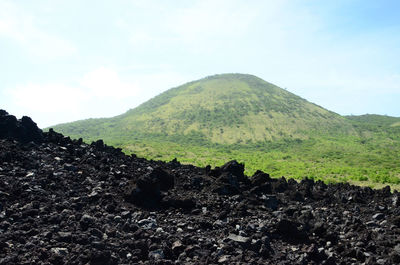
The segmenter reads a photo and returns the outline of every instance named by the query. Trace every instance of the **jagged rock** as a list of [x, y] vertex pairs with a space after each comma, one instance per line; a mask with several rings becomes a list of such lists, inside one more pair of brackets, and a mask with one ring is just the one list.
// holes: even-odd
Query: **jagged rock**
[[228, 162], [221, 167], [222, 172], [228, 172], [235, 176], [239, 178], [243, 178], [244, 176], [244, 164], [239, 163], [235, 160], [233, 160]]
[[240, 193], [240, 187], [238, 179], [238, 177], [229, 172], [223, 172], [214, 183], [214, 186], [213, 191], [221, 195], [235, 195]]
[[285, 178], [283, 177], [278, 179], [272, 183], [272, 187], [275, 192], [280, 193], [286, 191], [288, 187], [288, 184]]
[[255, 172], [251, 178], [251, 181], [252, 185], [256, 186], [260, 186], [265, 184], [271, 182], [271, 180], [270, 175], [259, 170]]
[[27, 143], [32, 141], [40, 144], [43, 140], [43, 136], [41, 131], [33, 121], [28, 116], [24, 116], [18, 121], [15, 116], [9, 115], [5, 110], [0, 110], [0, 138], [7, 139], [14, 139], [19, 141], [23, 143]]
[[126, 198], [129, 201], [141, 206], [149, 208], [154, 208], [158, 207], [160, 203], [162, 198], [161, 191], [166, 191], [174, 187], [174, 177], [170, 174], [163, 170], [159, 168], [154, 168], [148, 168], [147, 173], [141, 176], [137, 179], [136, 184], [130, 193]]

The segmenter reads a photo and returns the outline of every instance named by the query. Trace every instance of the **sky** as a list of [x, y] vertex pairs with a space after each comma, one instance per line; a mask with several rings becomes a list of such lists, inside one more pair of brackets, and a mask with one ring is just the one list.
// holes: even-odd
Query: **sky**
[[91, 0], [18, 0], [0, 0], [0, 108], [18, 117], [28, 115], [41, 127], [88, 118], [110, 117], [124, 113], [164, 91], [176, 86], [211, 75], [223, 73], [243, 73], [255, 75], [323, 107], [343, 115], [376, 114], [400, 117], [400, 0], [350, 0], [275, 0], [176, 0], [172, 1], [152, 0], [115, 0], [111, 1]]

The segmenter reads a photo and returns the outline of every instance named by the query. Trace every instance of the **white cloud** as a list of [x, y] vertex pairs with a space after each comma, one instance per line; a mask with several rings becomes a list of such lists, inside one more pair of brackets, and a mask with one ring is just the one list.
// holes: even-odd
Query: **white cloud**
[[45, 127], [65, 122], [88, 118], [103, 117], [109, 117], [118, 115], [157, 95], [167, 89], [182, 84], [183, 82], [190, 81], [190, 78], [186, 78], [181, 75], [171, 72], [163, 72], [147, 74], [137, 74], [128, 79], [121, 78], [117, 70], [107, 67], [100, 67], [85, 74], [77, 81], [75, 85], [68, 85], [61, 83], [29, 83], [16, 86], [3, 91], [3, 95], [6, 99], [5, 109], [12, 114], [19, 116], [26, 115], [31, 116], [40, 127]]
[[[135, 8], [140, 8], [143, 14], [144, 19], [138, 19], [134, 17], [119, 18], [116, 22], [117, 26], [127, 31], [130, 36], [129, 42], [137, 48], [151, 49], [159, 49], [166, 46], [170, 48], [178, 47], [182, 50], [187, 50], [191, 52], [208, 52], [213, 51], [229, 42], [234, 43], [243, 40], [244, 36], [260, 14], [260, 4], [255, 2], [248, 4], [247, 2], [234, 0], [203, 0], [187, 2], [181, 5], [171, 4], [172, 2], [154, 4], [154, 1], [146, 1], [146, 6], [135, 1]], [[272, 14], [280, 5], [271, 3], [270, 13]]]
[[4, 1], [0, 1], [0, 38], [5, 38], [10, 39], [15, 42], [24, 49], [31, 55], [49, 59], [57, 57], [68, 56], [76, 52], [76, 48], [73, 43], [54, 34], [49, 33], [37, 26], [38, 19], [18, 6], [15, 1]]
[[52, 125], [63, 122], [93, 117], [105, 117], [120, 114], [128, 109], [135, 100], [135, 96], [142, 90], [135, 84], [121, 80], [117, 72], [109, 68], [101, 67], [86, 74], [78, 81], [76, 85], [68, 85], [61, 83], [47, 83], [42, 84], [34, 83], [28, 83], [6, 90], [4, 94], [9, 98], [7, 109], [18, 110], [18, 115], [31, 115], [36, 118], [39, 125], [43, 127]]
[[209, 40], [216, 39], [237, 37], [241, 35], [247, 30], [253, 19], [259, 15], [259, 10], [257, 10], [256, 5], [249, 5], [239, 1], [230, 1], [224, 0], [222, 1], [208, 0], [198, 1], [192, 6], [178, 9], [168, 17], [168, 21], [166, 23], [167, 29], [174, 34], [181, 40], [189, 42], [194, 42], [205, 39]]
[[101, 67], [84, 75], [84, 76], [80, 82], [81, 87], [85, 88], [87, 94], [91, 95], [96, 98], [122, 99], [128, 97], [136, 96], [140, 88], [136, 84], [132, 83], [128, 83], [121, 80], [117, 72], [113, 69], [104, 67]]
[[29, 83], [22, 85], [18, 85], [14, 88], [3, 91], [3, 96], [7, 98], [5, 109], [11, 114], [18, 116], [28, 115], [40, 126], [44, 127], [52, 124], [53, 123], [59, 123], [68, 120], [74, 119], [80, 116], [82, 110], [81, 105], [85, 100], [86, 96], [80, 88], [56, 83], [50, 84], [40, 84]]

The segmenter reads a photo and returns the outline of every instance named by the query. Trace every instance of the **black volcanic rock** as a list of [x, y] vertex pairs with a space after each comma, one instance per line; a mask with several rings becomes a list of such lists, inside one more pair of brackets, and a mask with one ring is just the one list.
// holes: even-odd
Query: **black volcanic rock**
[[137, 178], [136, 183], [126, 198], [127, 201], [131, 202], [144, 207], [151, 208], [158, 207], [161, 199], [161, 191], [167, 191], [174, 187], [174, 177], [168, 173], [164, 170], [158, 167], [157, 168], [153, 168], [149, 166], [146, 173], [142, 175]]
[[225, 164], [221, 167], [221, 171], [224, 172], [228, 172], [235, 176], [236, 176], [241, 179], [244, 178], [244, 164], [238, 163], [237, 161], [233, 160]]
[[4, 111], [0, 111], [0, 264], [320, 264], [398, 264], [400, 259], [400, 207], [398, 191], [391, 193], [389, 188], [378, 190], [353, 186], [347, 184], [327, 185], [319, 181], [304, 180], [299, 183], [285, 178], [273, 179], [266, 173], [259, 171], [250, 179], [243, 174], [244, 165], [231, 161], [219, 168], [199, 168], [174, 161], [168, 163], [147, 160], [134, 156], [126, 156], [119, 150], [106, 145], [100, 140], [88, 145], [80, 140], [72, 140], [52, 130], [42, 133], [28, 117], [18, 120]]
[[270, 175], [259, 170], [255, 172], [251, 179], [251, 183], [255, 186], [260, 186], [265, 184], [271, 182], [271, 180]]
[[0, 138], [5, 139], [14, 139], [19, 141], [23, 143], [27, 143], [31, 141], [38, 143], [42, 142], [43, 136], [41, 130], [37, 127], [36, 123], [33, 122], [30, 117], [24, 116], [18, 121], [15, 116], [9, 114], [4, 110], [0, 110]]

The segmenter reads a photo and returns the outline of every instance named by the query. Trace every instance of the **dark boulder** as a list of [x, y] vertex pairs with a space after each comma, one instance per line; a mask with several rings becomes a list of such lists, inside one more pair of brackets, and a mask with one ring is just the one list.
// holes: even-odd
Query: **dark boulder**
[[253, 176], [251, 178], [251, 182], [253, 186], [260, 186], [265, 184], [271, 182], [271, 180], [270, 175], [259, 170], [257, 170]]
[[241, 179], [242, 178], [244, 177], [244, 164], [240, 163], [239, 163], [235, 160], [233, 160], [228, 162], [221, 167], [222, 172], [228, 172], [235, 176], [236, 176]]
[[240, 194], [240, 187], [238, 177], [229, 172], [223, 172], [218, 178], [213, 185], [214, 186], [213, 191], [221, 195], [233, 195]]
[[299, 228], [299, 223], [286, 219], [282, 219], [281, 221], [280, 219], [276, 225], [276, 228], [275, 233], [283, 239], [288, 241], [289, 242], [303, 242], [307, 240], [308, 238], [305, 232], [300, 229]]
[[278, 192], [278, 193], [287, 191], [288, 185], [288, 184], [285, 178], [283, 177], [282, 177], [272, 182], [272, 188], [274, 192]]
[[160, 202], [162, 198], [161, 193], [162, 191], [166, 191], [174, 187], [174, 176], [168, 173], [164, 170], [159, 168], [148, 168], [147, 173], [141, 176], [137, 179], [136, 183], [131, 190], [126, 199], [131, 202], [141, 206], [153, 208], [154, 207], [158, 207]]
[[5, 110], [0, 110], [0, 138], [5, 139], [13, 139], [21, 142], [22, 143], [26, 143], [30, 142], [41, 143], [43, 140], [43, 136], [42, 131], [38, 128], [36, 123], [32, 121], [31, 117], [24, 116], [18, 121], [15, 116], [8, 114]]

